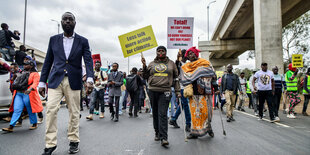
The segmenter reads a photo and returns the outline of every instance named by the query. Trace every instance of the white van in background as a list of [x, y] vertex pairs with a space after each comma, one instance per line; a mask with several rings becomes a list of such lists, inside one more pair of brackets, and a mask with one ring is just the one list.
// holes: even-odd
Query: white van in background
[[[2, 74], [0, 72], [0, 111], [6, 111], [7, 113], [8, 109], [8, 108], [12, 99], [12, 95], [9, 89], [9, 87], [10, 83], [6, 81], [10, 78], [9, 77], [10, 73]], [[6, 62], [9, 66], [11, 64], [7, 62]], [[4, 60], [2, 59], [1, 59], [2, 61]]]

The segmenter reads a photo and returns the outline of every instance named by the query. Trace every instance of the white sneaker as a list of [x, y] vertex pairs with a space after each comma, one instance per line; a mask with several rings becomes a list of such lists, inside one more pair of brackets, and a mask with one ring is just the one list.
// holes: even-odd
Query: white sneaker
[[275, 120], [273, 121], [278, 122], [280, 121], [280, 118], [279, 117], [275, 117]]
[[264, 120], [260, 117], [257, 119], [260, 121]]
[[290, 114], [288, 118], [293, 119], [297, 118], [296, 117], [296, 116], [293, 115], [295, 114]]
[[263, 117], [266, 117], [265, 113], [264, 115], [263, 113]]
[[256, 111], [254, 115], [257, 116], [258, 116], [258, 113]]

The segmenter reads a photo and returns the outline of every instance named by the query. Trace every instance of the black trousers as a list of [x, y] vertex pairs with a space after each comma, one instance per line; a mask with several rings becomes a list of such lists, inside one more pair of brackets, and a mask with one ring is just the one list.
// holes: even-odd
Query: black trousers
[[274, 113], [275, 117], [278, 117], [278, 114], [280, 103], [281, 98], [282, 94], [282, 89], [275, 89], [275, 95], [273, 95], [273, 103]]
[[[119, 104], [120, 96], [109, 96], [109, 104], [110, 112], [113, 116], [114, 114], [117, 119], [119, 118]], [[113, 103], [116, 103], [115, 104], [115, 112], [114, 110]], [[114, 99], [115, 97], [115, 102]]]
[[133, 108], [134, 110], [134, 115], [137, 115], [138, 112], [139, 98], [140, 91], [131, 91], [129, 92], [128, 92], [130, 96], [131, 100], [130, 106], [129, 109], [129, 113], [132, 113]]
[[249, 108], [253, 107], [252, 94], [251, 93], [247, 93], [247, 95], [249, 99]]
[[259, 89], [258, 93], [259, 101], [259, 115], [262, 119], [263, 115], [263, 113], [264, 105], [265, 101], [267, 101], [268, 108], [270, 119], [273, 120], [274, 118], [274, 112], [272, 97], [273, 97], [272, 92], [271, 90], [265, 91], [260, 91]]
[[167, 140], [168, 138], [168, 121], [167, 112], [169, 105], [169, 104], [171, 97], [171, 92], [157, 92], [149, 90], [149, 95], [152, 108], [153, 118], [153, 125], [155, 132], [156, 136], [157, 134], [161, 140], [163, 139]]

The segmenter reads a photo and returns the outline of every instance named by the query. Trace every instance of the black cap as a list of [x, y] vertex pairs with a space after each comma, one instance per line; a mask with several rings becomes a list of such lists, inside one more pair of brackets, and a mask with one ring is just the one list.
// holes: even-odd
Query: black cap
[[158, 46], [156, 50], [157, 51], [161, 49], [165, 51], [167, 51], [166, 47], [164, 46]]

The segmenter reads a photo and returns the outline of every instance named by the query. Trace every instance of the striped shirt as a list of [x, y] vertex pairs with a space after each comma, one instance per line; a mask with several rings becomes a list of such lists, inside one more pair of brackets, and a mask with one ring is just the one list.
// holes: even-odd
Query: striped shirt
[[286, 86], [285, 79], [282, 75], [278, 74], [274, 74], [275, 89], [282, 89], [284, 85], [285, 90], [286, 88]]

